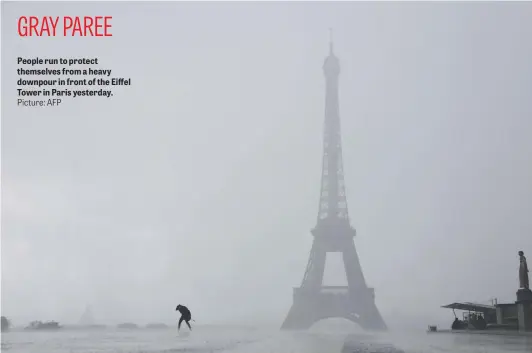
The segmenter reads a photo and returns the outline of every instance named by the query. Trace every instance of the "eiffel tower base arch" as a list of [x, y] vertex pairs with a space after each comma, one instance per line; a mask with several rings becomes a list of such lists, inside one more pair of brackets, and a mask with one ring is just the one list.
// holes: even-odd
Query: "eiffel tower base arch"
[[367, 288], [368, 292], [365, 298], [358, 294], [356, 298], [349, 294], [349, 287], [331, 286], [322, 286], [320, 292], [309, 293], [303, 288], [294, 288], [294, 301], [290, 309], [286, 318], [281, 327], [282, 330], [307, 330], [315, 323], [321, 320], [332, 318], [341, 318], [346, 319], [358, 325], [365, 330], [383, 331], [387, 329], [386, 325], [379, 312], [374, 302], [373, 293], [373, 289]]

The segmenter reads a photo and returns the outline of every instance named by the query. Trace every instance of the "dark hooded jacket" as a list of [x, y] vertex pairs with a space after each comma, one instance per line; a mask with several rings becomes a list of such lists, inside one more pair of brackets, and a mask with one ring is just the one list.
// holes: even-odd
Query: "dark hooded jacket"
[[190, 321], [191, 319], [191, 313], [189, 309], [185, 306], [181, 305], [179, 305], [176, 307], [176, 311], [179, 311], [184, 319], [187, 321]]

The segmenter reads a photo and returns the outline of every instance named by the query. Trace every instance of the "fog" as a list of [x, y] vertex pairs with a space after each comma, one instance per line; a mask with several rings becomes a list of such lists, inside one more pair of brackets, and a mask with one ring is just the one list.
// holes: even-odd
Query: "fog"
[[[432, 322], [450, 322], [452, 314], [438, 307], [456, 301], [514, 301], [518, 283], [518, 249], [532, 258], [532, 98], [532, 3], [250, 3], [2, 3], [2, 313], [20, 326], [37, 319], [76, 323], [89, 303], [99, 323], [175, 321], [175, 304], [187, 304], [198, 323], [255, 323], [280, 325], [292, 303], [292, 288], [301, 284], [312, 241], [310, 230], [316, 225], [321, 171], [325, 86], [322, 64], [328, 52], [329, 27], [333, 27], [334, 49], [340, 60], [340, 104], [344, 166], [351, 223], [357, 231], [355, 243], [368, 286], [375, 287], [377, 306], [387, 322], [410, 319], [423, 327]], [[26, 108], [16, 107], [16, 57], [99, 57], [101, 69], [113, 69], [113, 76], [132, 77], [132, 87], [115, 88], [113, 98], [66, 99], [60, 107]], [[15, 18], [30, 15], [113, 15], [113, 38], [18, 38]], [[344, 269], [332, 256], [324, 284], [345, 285]]]

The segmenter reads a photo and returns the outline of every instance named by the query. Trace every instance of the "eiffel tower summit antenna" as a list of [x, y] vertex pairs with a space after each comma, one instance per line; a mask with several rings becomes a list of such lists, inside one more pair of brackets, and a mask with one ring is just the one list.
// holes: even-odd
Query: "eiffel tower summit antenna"
[[[308, 329], [317, 321], [332, 317], [344, 318], [359, 324], [362, 328], [370, 330], [387, 330], [386, 326], [375, 303], [374, 289], [367, 286], [354, 243], [355, 229], [350, 226], [343, 167], [338, 92], [339, 87], [338, 82], [340, 71], [339, 59], [333, 53], [332, 30], [330, 30], [330, 49], [323, 66], [326, 82], [325, 119], [323, 138], [323, 148], [321, 182], [321, 187], [318, 210], [317, 224], [311, 232], [313, 236], [313, 242], [306, 270], [300, 287], [294, 288], [292, 306], [280, 329]], [[347, 281], [347, 286], [323, 286], [323, 279], [327, 252], [342, 252]]]
[[333, 29], [331, 28], [329, 28], [329, 55], [334, 55], [333, 46]]

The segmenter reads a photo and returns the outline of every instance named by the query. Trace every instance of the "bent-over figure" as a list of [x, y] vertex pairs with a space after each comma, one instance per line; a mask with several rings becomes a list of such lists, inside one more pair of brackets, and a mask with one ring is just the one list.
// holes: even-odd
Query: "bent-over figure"
[[192, 330], [189, 322], [191, 319], [191, 313], [189, 309], [185, 306], [179, 304], [176, 308], [176, 311], [179, 311], [181, 314], [181, 318], [179, 319], [178, 326], [178, 332], [180, 329], [180, 327], [183, 321], [186, 323], [190, 330]]

